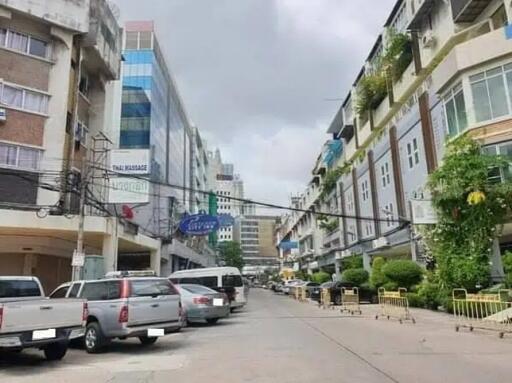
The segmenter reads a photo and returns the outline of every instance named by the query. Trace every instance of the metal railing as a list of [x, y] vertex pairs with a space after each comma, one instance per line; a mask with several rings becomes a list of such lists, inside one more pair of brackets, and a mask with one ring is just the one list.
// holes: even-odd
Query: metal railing
[[360, 307], [359, 290], [357, 287], [350, 289], [342, 287], [341, 292], [341, 305], [340, 312], [342, 313], [347, 312], [353, 315], [356, 313], [363, 314]]
[[375, 319], [379, 319], [380, 316], [386, 317], [389, 321], [390, 318], [397, 318], [402, 325], [404, 320], [410, 320], [414, 323], [417, 323], [410, 312], [408, 299], [406, 295], [408, 289], [400, 288], [396, 291], [387, 291], [381, 287], [378, 291], [378, 297], [380, 309], [380, 314], [376, 315]]

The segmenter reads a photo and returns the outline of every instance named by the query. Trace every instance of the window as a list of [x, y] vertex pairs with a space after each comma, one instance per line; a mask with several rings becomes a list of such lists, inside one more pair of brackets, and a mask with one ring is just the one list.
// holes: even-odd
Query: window
[[366, 236], [370, 236], [373, 235], [373, 224], [370, 222], [366, 222], [365, 225], [365, 234]]
[[130, 32], [126, 32], [125, 47], [125, 49], [138, 49], [138, 32], [132, 32], [134, 31]]
[[68, 296], [70, 298], [74, 298], [78, 297], [78, 295], [81, 285], [80, 283], [74, 283], [72, 286]]
[[475, 118], [477, 122], [480, 122], [497, 118], [510, 114], [510, 94], [512, 90], [512, 63], [504, 67], [494, 68], [478, 74], [470, 76], [470, 81], [473, 98], [473, 105], [475, 112]]
[[28, 111], [46, 114], [48, 110], [48, 104], [49, 96], [43, 93], [24, 89], [16, 86], [4, 84], [0, 84], [0, 102], [3, 104], [11, 107], [23, 109]]
[[18, 167], [23, 169], [38, 170], [42, 151], [38, 149], [9, 144], [1, 143], [0, 141], [0, 166]]
[[31, 280], [4, 280], [0, 282], [0, 298], [29, 297], [41, 297], [41, 292], [39, 286], [35, 281]]
[[50, 298], [55, 299], [61, 298], [65, 298], [68, 290], [69, 288], [69, 286], [64, 286], [54, 291], [50, 296]]
[[88, 96], [89, 88], [89, 78], [87, 74], [82, 72], [79, 84], [79, 90], [81, 94], [87, 97]]
[[29, 54], [45, 58], [47, 57], [48, 47], [48, 43], [44, 41], [34, 38], [30, 38], [29, 49]]
[[0, 46], [4, 46], [11, 49], [18, 51], [22, 53], [40, 57], [45, 58], [49, 57], [49, 43], [40, 39], [30, 36], [26, 34], [20, 33], [10, 30], [4, 29], [0, 29]]
[[361, 184], [362, 197], [363, 201], [367, 201], [369, 198], [369, 194], [368, 181], [366, 180], [364, 180]]
[[83, 122], [79, 121], [78, 120], [75, 135], [75, 141], [80, 143], [82, 146], [87, 147], [88, 138], [88, 134], [89, 132], [87, 127]]
[[390, 184], [390, 179], [389, 164], [387, 161], [385, 164], [381, 166], [381, 173], [382, 187], [385, 188], [386, 188], [386, 186]]
[[168, 280], [162, 279], [158, 280], [131, 280], [131, 296], [134, 297], [149, 296], [172, 295], [176, 294], [175, 290]]
[[459, 83], [452, 89], [448, 93], [444, 99], [445, 112], [448, 128], [448, 133], [451, 137], [463, 131], [467, 128], [467, 119], [465, 103], [462, 85], [463, 84]]
[[108, 282], [95, 282], [93, 283], [85, 283], [82, 292], [81, 297], [91, 301], [108, 300]]
[[222, 286], [225, 287], [242, 287], [243, 285], [242, 279], [240, 275], [223, 275], [222, 278]]
[[386, 215], [386, 225], [388, 228], [393, 226], [393, 213], [394, 215], [393, 205], [394, 204], [390, 203], [384, 206], [384, 212]]
[[508, 142], [506, 143], [488, 146], [482, 149], [483, 153], [489, 155], [499, 155], [504, 156], [508, 158], [511, 165], [507, 166], [503, 168], [497, 168], [499, 167], [489, 169], [488, 177], [490, 182], [499, 183], [512, 180], [512, 142]]
[[407, 154], [409, 169], [414, 169], [415, 165], [419, 164], [419, 150], [418, 143], [416, 138], [415, 137], [412, 141], [407, 144]]
[[140, 32], [139, 37], [139, 48], [137, 49], [152, 49], [152, 32]]

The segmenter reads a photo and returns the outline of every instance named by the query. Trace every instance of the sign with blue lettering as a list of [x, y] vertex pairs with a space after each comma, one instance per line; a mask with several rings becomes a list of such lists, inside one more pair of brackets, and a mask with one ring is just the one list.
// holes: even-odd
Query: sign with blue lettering
[[505, 32], [505, 36], [508, 40], [512, 39], [512, 25], [509, 25], [504, 28]]
[[296, 249], [298, 248], [298, 242], [294, 241], [284, 241], [279, 244], [279, 248], [283, 250], [287, 250]]
[[219, 222], [219, 226], [222, 227], [229, 227], [234, 225], [235, 221], [233, 217], [229, 214], [219, 214], [217, 217]]
[[184, 234], [199, 236], [203, 236], [215, 231], [219, 228], [219, 221], [217, 217], [213, 216], [201, 212], [198, 214], [190, 215], [186, 216], [180, 221], [179, 228]]

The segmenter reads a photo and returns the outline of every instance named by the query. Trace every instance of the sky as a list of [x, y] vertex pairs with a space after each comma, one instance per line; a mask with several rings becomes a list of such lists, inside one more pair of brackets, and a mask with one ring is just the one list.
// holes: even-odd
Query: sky
[[245, 197], [255, 200], [288, 205], [290, 195], [302, 192], [311, 178], [311, 171], [324, 142], [330, 138], [326, 132], [342, 101], [348, 92], [396, 0], [124, 0], [115, 0], [121, 10], [121, 20], [154, 20], [158, 39], [168, 65], [175, 79], [190, 120], [199, 128], [210, 149], [220, 148], [224, 162], [232, 162], [244, 181]]

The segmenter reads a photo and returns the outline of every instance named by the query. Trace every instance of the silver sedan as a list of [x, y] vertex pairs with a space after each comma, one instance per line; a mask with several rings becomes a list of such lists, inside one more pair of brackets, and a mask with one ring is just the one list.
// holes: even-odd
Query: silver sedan
[[185, 314], [188, 322], [201, 321], [205, 321], [210, 324], [214, 324], [220, 319], [226, 317], [230, 314], [230, 307], [229, 300], [226, 295], [204, 286], [192, 284], [179, 284], [174, 286], [179, 290], [181, 297], [182, 305], [185, 311]]

